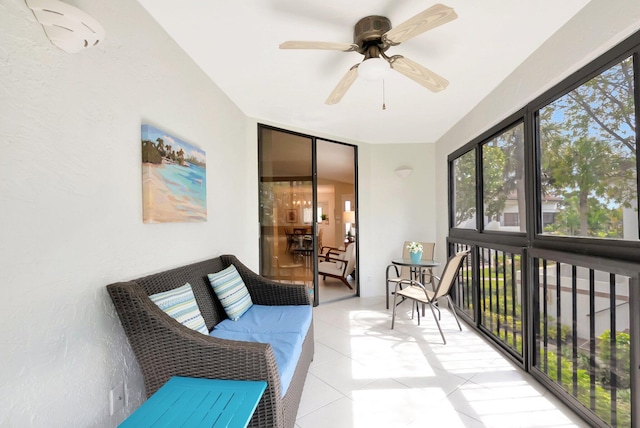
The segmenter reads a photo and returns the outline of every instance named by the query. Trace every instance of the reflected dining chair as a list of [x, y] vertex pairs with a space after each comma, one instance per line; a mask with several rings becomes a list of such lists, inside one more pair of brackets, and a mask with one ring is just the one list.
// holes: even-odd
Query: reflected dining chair
[[302, 281], [306, 283], [306, 279], [304, 270], [305, 264], [290, 260], [287, 254], [280, 256], [275, 254], [274, 247], [274, 240], [272, 236], [265, 236], [263, 250], [263, 271], [262, 275], [275, 281], [282, 282], [289, 282], [294, 283], [298, 281]]
[[[386, 308], [389, 309], [389, 285], [393, 284], [392, 290], [401, 280], [411, 280], [410, 272], [410, 268], [405, 266], [401, 267], [393, 264], [387, 265], [386, 274]], [[434, 255], [435, 242], [420, 242], [423, 247], [422, 260], [432, 260]], [[423, 277], [421, 282], [424, 284], [426, 282], [432, 283], [432, 268], [423, 269]], [[405, 241], [403, 247], [402, 258], [410, 258], [408, 247], [410, 241]], [[428, 278], [428, 282], [424, 280]]]
[[[465, 251], [459, 252], [450, 258], [444, 268], [441, 277], [433, 276], [437, 281], [437, 286], [432, 290], [424, 286], [421, 282], [414, 280], [403, 280], [397, 283], [394, 295], [393, 310], [391, 328], [393, 330], [394, 326], [397, 306], [396, 301], [399, 296], [402, 300], [399, 304], [409, 299], [412, 304], [412, 316], [419, 303], [429, 305], [444, 343], [446, 345], [446, 340], [439, 322], [441, 318], [440, 308], [437, 306], [439, 298], [445, 298], [461, 332], [462, 329], [450, 297], [450, 292], [464, 260], [469, 255], [469, 250]], [[420, 311], [416, 310], [418, 318], [418, 325], [420, 325]], [[407, 286], [401, 289], [402, 284]], [[436, 317], [436, 310], [439, 312]]]
[[292, 228], [288, 227], [285, 227], [284, 230], [286, 238], [286, 253], [291, 253], [294, 243], [294, 236]]

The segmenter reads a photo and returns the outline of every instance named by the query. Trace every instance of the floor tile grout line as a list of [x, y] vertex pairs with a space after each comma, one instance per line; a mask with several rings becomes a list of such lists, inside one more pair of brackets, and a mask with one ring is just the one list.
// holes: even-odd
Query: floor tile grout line
[[[533, 386], [536, 381], [526, 376], [526, 374], [508, 358], [495, 349], [487, 339], [479, 335], [472, 326], [468, 326], [464, 320], [460, 320], [464, 323], [461, 339], [455, 340], [448, 346], [435, 347], [430, 336], [437, 337], [437, 331], [418, 331], [415, 326], [407, 324], [391, 333], [389, 337], [399, 334], [401, 343], [393, 341], [393, 344], [419, 347], [418, 351], [425, 360], [435, 358], [441, 364], [433, 365], [432, 369], [457, 379], [451, 385], [456, 385], [442, 396], [442, 400], [448, 400], [452, 406], [451, 411], [472, 422], [472, 426], [493, 426], [491, 417], [497, 417], [500, 421], [501, 414], [491, 415], [485, 420], [482, 412], [478, 414], [474, 412], [468, 413], [475, 408], [470, 406], [475, 402], [466, 397], [457, 397], [453, 395], [465, 395], [465, 387], [473, 385], [491, 392], [494, 388], [486, 380], [486, 374], [496, 370], [503, 370], [502, 367], [495, 367], [496, 363], [499, 366], [506, 362], [504, 368], [505, 372], [515, 371], [522, 375], [523, 385], [528, 385], [533, 388], [536, 398], [545, 398], [548, 394]], [[381, 297], [378, 302], [373, 302], [365, 304], [357, 303], [350, 305], [344, 301], [337, 302], [335, 306], [330, 307], [325, 310], [319, 309], [319, 318], [331, 319], [331, 315], [343, 312], [364, 312], [368, 313], [363, 318], [358, 318], [358, 315], [348, 314], [346, 322], [342, 319], [337, 325], [331, 322], [323, 321], [320, 330], [320, 338], [315, 341], [320, 344], [340, 358], [346, 358], [345, 364], [361, 363], [366, 368], [370, 360], [360, 361], [357, 357], [357, 350], [345, 354], [346, 346], [353, 346], [347, 342], [359, 338], [376, 340], [381, 339], [380, 334], [383, 330], [383, 322], [376, 322], [376, 313], [381, 317], [388, 316], [390, 319], [390, 313], [384, 309], [384, 297]], [[308, 419], [304, 424], [295, 423], [298, 428], [305, 428], [310, 425], [314, 426], [321, 426], [307, 418], [317, 412], [320, 417], [322, 409], [325, 409], [345, 397], [355, 404], [352, 412], [358, 407], [358, 397], [353, 396], [352, 392], [365, 390], [372, 384], [379, 380], [372, 376], [366, 376], [367, 382], [362, 385], [354, 385], [353, 390], [347, 394], [334, 387], [330, 376], [325, 380], [310, 372], [313, 377], [333, 391], [338, 393], [336, 397], [315, 410], [309, 412], [304, 415], [298, 415], [298, 420], [301, 416]], [[473, 367], [473, 371], [469, 370], [472, 366], [467, 364], [473, 359], [455, 359], [456, 349], [464, 347], [466, 338], [471, 339], [473, 347], [478, 349], [483, 355], [479, 365]], [[566, 426], [581, 426], [565, 407], [552, 402], [552, 410], [568, 416]], [[334, 332], [340, 335], [333, 345], [327, 344], [331, 341], [328, 333], [325, 339], [328, 342], [323, 341], [322, 329], [326, 326], [334, 330]], [[397, 383], [404, 388], [412, 389], [412, 386], [404, 383], [396, 377], [390, 376], [385, 378]], [[422, 418], [414, 417], [407, 423], [403, 422], [397, 426], [421, 426], [414, 424]], [[507, 373], [500, 382], [511, 382], [511, 376]], [[503, 400], [499, 388], [496, 395], [496, 400]], [[523, 410], [516, 413], [521, 416], [532, 413]], [[451, 381], [446, 380], [441, 386], [444, 390], [444, 386]], [[527, 399], [527, 397], [514, 397], [514, 399]], [[511, 417], [508, 411], [503, 417]], [[386, 345], [390, 344], [391, 339], [387, 339]], [[367, 335], [367, 330], [375, 334]], [[369, 388], [372, 391], [380, 387]], [[444, 334], [449, 338], [446, 329]], [[525, 424], [519, 426], [534, 426]], [[458, 373], [465, 373], [467, 377]], [[342, 345], [336, 348], [335, 344]], [[454, 351], [450, 353], [447, 348]], [[453, 366], [453, 370], [447, 369]], [[356, 321], [357, 317], [361, 322]], [[446, 359], [453, 356], [453, 359]], [[464, 368], [464, 372], [459, 370]], [[342, 410], [347, 410], [348, 406]]]
[[298, 414], [296, 417], [296, 421], [312, 414], [324, 408], [329, 406], [338, 401], [344, 398], [348, 399], [351, 401], [353, 401], [349, 396], [343, 393], [327, 382], [315, 375], [310, 373], [318, 381], [326, 385], [336, 392], [341, 396], [326, 403], [303, 415]]

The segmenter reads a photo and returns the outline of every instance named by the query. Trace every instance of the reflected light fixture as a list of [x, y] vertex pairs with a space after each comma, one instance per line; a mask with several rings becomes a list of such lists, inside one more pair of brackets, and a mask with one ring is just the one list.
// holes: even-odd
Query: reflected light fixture
[[344, 211], [342, 217], [344, 225], [345, 224], [349, 224], [349, 229], [348, 234], [351, 236], [355, 235], [355, 226], [354, 228], [355, 220], [355, 211]]
[[344, 211], [343, 214], [343, 222], [352, 224], [355, 223], [355, 212], [353, 211]]
[[372, 81], [379, 81], [384, 79], [390, 70], [390, 66], [388, 62], [382, 58], [379, 57], [375, 58], [369, 58], [364, 60], [357, 68], [358, 72], [358, 76], [365, 80]]

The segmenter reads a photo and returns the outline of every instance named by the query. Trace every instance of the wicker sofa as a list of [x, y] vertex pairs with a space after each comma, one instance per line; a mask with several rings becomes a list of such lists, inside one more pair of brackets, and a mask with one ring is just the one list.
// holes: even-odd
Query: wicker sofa
[[233, 263], [246, 285], [254, 304], [274, 306], [291, 305], [310, 305], [309, 296], [304, 286], [274, 282], [256, 274], [230, 254], [165, 271], [127, 282], [109, 284], [107, 288], [142, 371], [148, 398], [173, 376], [246, 380], [266, 380], [268, 385], [250, 423], [251, 427], [294, 427], [296, 416], [305, 379], [314, 351], [313, 320], [303, 340], [302, 351], [287, 391], [281, 391], [280, 377], [273, 350], [270, 344], [220, 339], [204, 335], [180, 324], [161, 310], [149, 299], [149, 295], [173, 289], [189, 282], [209, 332], [227, 316], [208, 281], [207, 274], [221, 271]]

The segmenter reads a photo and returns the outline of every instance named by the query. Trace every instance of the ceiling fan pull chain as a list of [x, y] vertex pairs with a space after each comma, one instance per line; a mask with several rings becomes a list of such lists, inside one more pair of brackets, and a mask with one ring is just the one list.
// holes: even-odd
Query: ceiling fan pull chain
[[382, 81], [382, 97], [383, 99], [382, 110], [386, 110], [385, 95], [385, 87], [384, 78]]

